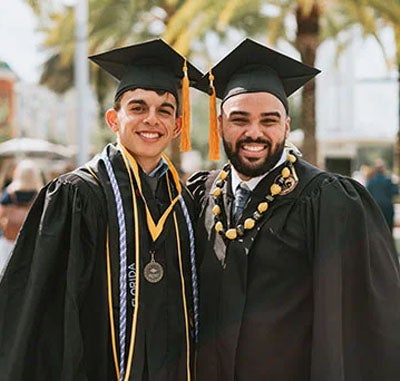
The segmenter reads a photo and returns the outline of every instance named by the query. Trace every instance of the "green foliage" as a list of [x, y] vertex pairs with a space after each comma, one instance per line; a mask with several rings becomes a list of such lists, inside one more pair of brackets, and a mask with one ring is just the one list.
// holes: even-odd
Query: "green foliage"
[[[218, 0], [89, 0], [90, 13], [89, 28], [89, 54], [161, 36], [173, 45], [181, 53], [190, 55], [193, 41], [204, 41], [209, 34], [214, 32], [222, 42], [233, 28], [248, 36], [265, 36], [273, 46], [282, 39], [294, 44], [294, 35], [290, 36], [286, 25], [289, 15], [294, 15], [298, 6], [302, 6], [305, 12], [309, 12], [315, 0]], [[73, 85], [73, 58], [75, 42], [74, 23], [74, 9], [70, 7], [61, 7], [58, 13], [44, 16], [46, 9], [53, 9], [51, 0], [25, 0], [41, 18], [42, 22], [41, 28], [47, 35], [43, 48], [51, 53], [44, 67], [41, 83], [58, 92], [64, 92]], [[378, 25], [376, 16], [394, 24], [399, 24], [400, 16], [400, 0], [326, 0], [318, 2], [323, 5], [321, 16], [321, 40], [338, 37], [345, 30], [356, 24], [361, 25], [365, 35], [377, 35]], [[340, 52], [345, 44], [342, 40], [338, 45]], [[93, 64], [90, 70], [97, 71]]]

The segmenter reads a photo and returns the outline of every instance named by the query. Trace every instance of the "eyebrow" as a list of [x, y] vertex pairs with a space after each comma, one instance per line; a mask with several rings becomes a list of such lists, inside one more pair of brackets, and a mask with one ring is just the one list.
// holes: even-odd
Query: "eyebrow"
[[[138, 104], [147, 106], [148, 105], [147, 102], [141, 99], [130, 99], [127, 104], [128, 106], [132, 104]], [[172, 109], [173, 110], [177, 109], [176, 108], [173, 103], [168, 102], [164, 102], [158, 107], [168, 107]]]
[[[229, 114], [229, 118], [239, 116], [249, 117], [250, 113], [243, 111], [234, 111]], [[281, 118], [281, 113], [277, 111], [273, 111], [271, 112], [267, 112], [261, 113], [261, 117], [269, 117], [273, 116], [276, 117]]]
[[264, 117], [269, 117], [274, 116], [280, 118], [281, 118], [281, 113], [277, 111], [272, 111], [274, 112], [270, 112], [262, 113], [261, 116]]

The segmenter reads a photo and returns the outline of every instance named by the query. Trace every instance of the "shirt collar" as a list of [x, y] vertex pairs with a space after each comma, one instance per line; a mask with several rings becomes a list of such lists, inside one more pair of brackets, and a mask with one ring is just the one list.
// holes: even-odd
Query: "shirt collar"
[[236, 169], [231, 165], [232, 170], [231, 173], [231, 180], [232, 190], [234, 194], [236, 190], [240, 183], [242, 183], [246, 184], [248, 188], [252, 191], [253, 191], [260, 181], [264, 178], [272, 171], [279, 166], [285, 162], [286, 158], [286, 152], [287, 151], [283, 150], [281, 158], [279, 160], [273, 168], [272, 168], [264, 174], [260, 176], [251, 178], [250, 180], [246, 181], [244, 181], [240, 178], [238, 173]]
[[[169, 166], [166, 160], [161, 156], [160, 160], [155, 168], [149, 173], [147, 173], [144, 169], [140, 167], [144, 174], [145, 173], [148, 177], [152, 177], [152, 178], [156, 177], [160, 178], [168, 172]], [[126, 153], [127, 151], [127, 155], [132, 157], [132, 159], [136, 161], [136, 160], [129, 152], [124, 146]], [[122, 143], [117, 143], [120, 144]]]
[[169, 168], [168, 164], [162, 156], [156, 168], [154, 169], [149, 173], [144, 172], [147, 176], [152, 177], [156, 177], [160, 178], [165, 175]]

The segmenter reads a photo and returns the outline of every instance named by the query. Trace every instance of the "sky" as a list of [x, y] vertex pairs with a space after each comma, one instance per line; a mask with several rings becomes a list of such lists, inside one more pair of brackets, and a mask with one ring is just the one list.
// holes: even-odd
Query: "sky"
[[42, 38], [39, 33], [35, 32], [36, 22], [30, 7], [25, 4], [22, 0], [0, 0], [0, 60], [5, 61], [17, 75], [20, 78], [29, 83], [37, 83], [40, 75], [40, 66], [45, 58], [44, 54], [40, 52], [38, 47]]

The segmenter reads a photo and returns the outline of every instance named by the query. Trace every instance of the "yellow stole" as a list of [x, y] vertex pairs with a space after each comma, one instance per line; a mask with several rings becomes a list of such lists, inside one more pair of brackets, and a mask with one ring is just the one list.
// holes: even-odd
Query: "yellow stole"
[[167, 218], [171, 212], [174, 206], [178, 201], [182, 191], [181, 185], [179, 180], [179, 176], [175, 168], [172, 163], [167, 157], [166, 155], [162, 155], [163, 159], [167, 162], [169, 169], [172, 175], [173, 180], [178, 193], [176, 197], [172, 199], [170, 204], [158, 221], [156, 225], [149, 210], [145, 197], [143, 196], [141, 180], [139, 174], [139, 170], [138, 165], [136, 161], [132, 155], [126, 150], [126, 148], [119, 144], [118, 146], [121, 150], [124, 161], [128, 170], [129, 166], [132, 170], [138, 187], [140, 192], [141, 197], [145, 206], [147, 223], [148, 229], [154, 242], [155, 242], [162, 232], [164, 227], [165, 222]]

